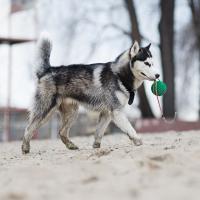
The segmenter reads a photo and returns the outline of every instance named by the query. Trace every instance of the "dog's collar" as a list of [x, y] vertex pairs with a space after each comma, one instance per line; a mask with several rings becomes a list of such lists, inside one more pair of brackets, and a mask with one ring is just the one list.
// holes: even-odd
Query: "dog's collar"
[[[133, 102], [135, 96], [135, 92], [137, 91], [134, 90], [130, 91], [129, 92], [129, 96], [130, 94], [128, 103], [130, 106]], [[131, 50], [130, 48], [129, 55], [129, 64], [130, 70], [132, 66], [131, 59]]]
[[135, 95], [135, 90], [131, 91], [129, 91], [129, 95], [130, 94], [128, 103], [130, 106], [133, 102]]

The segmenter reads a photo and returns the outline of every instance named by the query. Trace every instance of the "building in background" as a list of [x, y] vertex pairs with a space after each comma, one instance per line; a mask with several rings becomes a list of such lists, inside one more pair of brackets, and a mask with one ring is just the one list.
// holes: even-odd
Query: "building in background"
[[12, 109], [11, 108], [12, 88], [12, 61], [13, 58], [12, 53], [12, 49], [13, 45], [36, 41], [36, 39], [31, 39], [12, 37], [16, 34], [12, 32], [12, 16], [14, 13], [33, 8], [36, 2], [35, 0], [11, 0], [10, 3], [10, 10], [8, 14], [8, 36], [6, 37], [0, 37], [0, 45], [2, 44], [6, 44], [9, 46], [8, 61], [7, 83], [7, 92], [6, 105], [4, 109], [3, 108], [4, 112], [3, 125], [0, 127], [3, 127], [3, 131], [2, 140], [7, 141], [11, 140], [12, 136], [12, 132], [11, 130], [12, 126], [11, 121], [11, 113]]

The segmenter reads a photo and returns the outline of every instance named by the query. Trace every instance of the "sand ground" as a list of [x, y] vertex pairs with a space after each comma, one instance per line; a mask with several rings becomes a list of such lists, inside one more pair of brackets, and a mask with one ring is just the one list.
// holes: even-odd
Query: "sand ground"
[[93, 137], [77, 137], [72, 139], [81, 149], [77, 151], [71, 151], [66, 149], [60, 140], [31, 141], [31, 154], [22, 156], [20, 147], [22, 142], [0, 143], [0, 200], [60, 200], [64, 199], [77, 200], [101, 200], [123, 200], [135, 199], [144, 200], [191, 200], [200, 199], [200, 131], [191, 131], [181, 133], [171, 132], [159, 134], [143, 134], [144, 145], [139, 147], [134, 146], [125, 135], [121, 134], [107, 136], [103, 137], [102, 148], [94, 151], [91, 146], [93, 141]]

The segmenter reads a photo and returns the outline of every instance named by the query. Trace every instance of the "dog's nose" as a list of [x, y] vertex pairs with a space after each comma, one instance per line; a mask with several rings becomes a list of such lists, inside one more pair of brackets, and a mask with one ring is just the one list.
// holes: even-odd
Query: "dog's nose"
[[161, 76], [158, 74], [155, 75], [156, 79], [157, 79]]

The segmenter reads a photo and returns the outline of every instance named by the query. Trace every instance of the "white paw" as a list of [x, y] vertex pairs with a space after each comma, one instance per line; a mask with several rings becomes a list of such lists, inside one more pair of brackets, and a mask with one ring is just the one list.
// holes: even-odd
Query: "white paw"
[[134, 137], [136, 138], [132, 138], [133, 143], [137, 146], [139, 146], [143, 144], [141, 137]]

